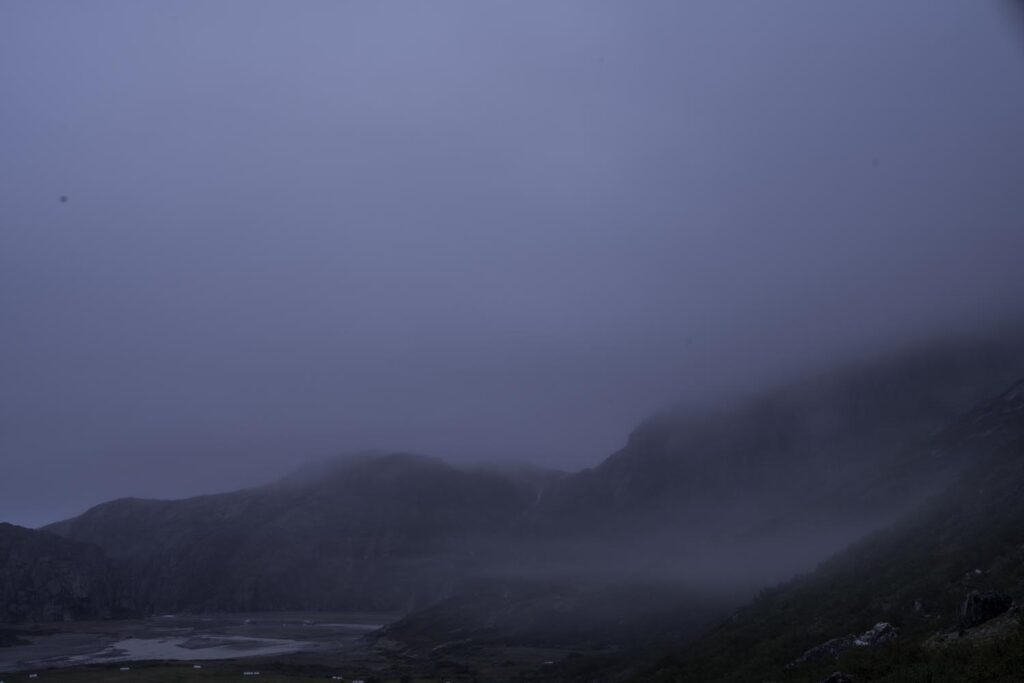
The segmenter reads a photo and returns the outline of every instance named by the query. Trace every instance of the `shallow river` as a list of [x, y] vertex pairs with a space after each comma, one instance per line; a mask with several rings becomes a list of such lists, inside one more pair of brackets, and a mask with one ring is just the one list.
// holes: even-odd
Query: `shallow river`
[[389, 622], [393, 615], [335, 613], [325, 614], [268, 614], [199, 616], [185, 615], [166, 615], [143, 620], [59, 624], [55, 633], [30, 633], [22, 637], [30, 644], [0, 649], [0, 672], [19, 671], [91, 664], [149, 660], [200, 661], [286, 654], [300, 652], [340, 650], [355, 643], [359, 638]]

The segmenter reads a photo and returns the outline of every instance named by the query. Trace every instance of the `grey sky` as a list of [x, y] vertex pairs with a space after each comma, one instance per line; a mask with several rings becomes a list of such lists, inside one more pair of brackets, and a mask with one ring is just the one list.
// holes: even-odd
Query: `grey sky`
[[107, 2], [2, 1], [0, 17], [0, 520], [37, 525], [121, 495], [176, 496], [258, 483], [311, 456], [370, 447], [412, 450], [463, 459], [516, 459], [569, 468], [591, 465], [615, 449], [638, 419], [674, 399], [700, 401], [863, 350], [1006, 314], [1024, 294], [1024, 53], [998, 5], [958, 0], [751, 2], [479, 2]]

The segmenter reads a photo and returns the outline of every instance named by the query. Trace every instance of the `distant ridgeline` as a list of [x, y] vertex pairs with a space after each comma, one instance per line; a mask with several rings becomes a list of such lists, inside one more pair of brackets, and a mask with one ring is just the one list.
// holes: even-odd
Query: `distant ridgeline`
[[[624, 448], [593, 469], [570, 474], [538, 469], [458, 468], [437, 459], [405, 454], [348, 456], [303, 469], [281, 481], [263, 487], [174, 501], [118, 499], [37, 532], [6, 526], [0, 530], [18, 552], [0, 553], [0, 595], [10, 607], [0, 621], [35, 621], [171, 611], [329, 610], [403, 610], [493, 598], [496, 584], [504, 595], [534, 595], [525, 625], [542, 611], [531, 586], [560, 591], [566, 577], [586, 577], [564, 603], [586, 613], [588, 601], [632, 594], [625, 584], [682, 575], [699, 593], [702, 579], [760, 585], [804, 570], [864, 532], [880, 526], [954, 479], [968, 463], [967, 451], [951, 449], [932, 454], [920, 446], [979, 401], [998, 392], [1024, 372], [1024, 344], [1017, 336], [928, 347], [808, 379], [713, 412], [659, 415], [636, 428]], [[42, 563], [59, 559], [70, 569], [51, 582]], [[784, 557], [764, 549], [791, 548]], [[714, 609], [700, 610], [704, 620], [714, 618]], [[500, 635], [500, 619], [487, 627]]]

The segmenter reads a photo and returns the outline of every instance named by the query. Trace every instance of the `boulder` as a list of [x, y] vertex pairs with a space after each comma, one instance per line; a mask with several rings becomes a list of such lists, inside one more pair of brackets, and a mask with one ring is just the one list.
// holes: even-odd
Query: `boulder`
[[965, 629], [974, 627], [1003, 614], [1011, 608], [1013, 601], [1011, 596], [993, 591], [973, 591], [968, 594], [960, 608], [958, 618], [958, 624], [961, 629]]

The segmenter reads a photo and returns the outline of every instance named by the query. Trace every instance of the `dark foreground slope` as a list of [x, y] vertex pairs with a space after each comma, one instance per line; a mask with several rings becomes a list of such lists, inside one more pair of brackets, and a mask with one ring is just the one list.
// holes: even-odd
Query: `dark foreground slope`
[[[609, 666], [600, 676], [672, 681], [819, 681], [839, 669], [857, 681], [1024, 681], [1024, 636], [1019, 609], [1024, 593], [1024, 381], [960, 420], [920, 452], [921, 464], [956, 453], [971, 459], [971, 466], [957, 482], [900, 522], [865, 539], [821, 565], [815, 572], [769, 591], [695, 643], [659, 660], [640, 658], [618, 669]], [[831, 639], [862, 633], [881, 621], [897, 627], [901, 635], [887, 645], [851, 648], [837, 657], [786, 668], [806, 651]], [[987, 615], [962, 610], [972, 594], [997, 606]]]
[[112, 569], [100, 549], [94, 546], [65, 539], [50, 533], [28, 529], [0, 522], [0, 623], [38, 622], [106, 618], [126, 612], [127, 605], [118, 594]]

